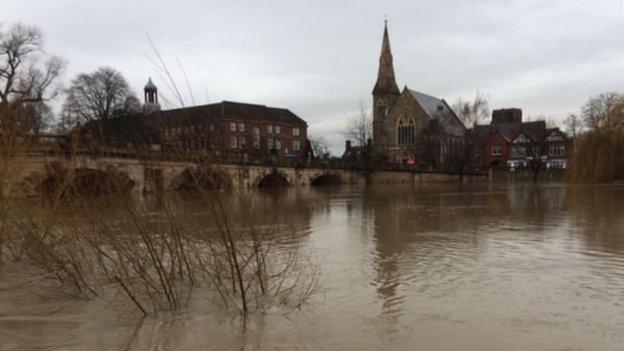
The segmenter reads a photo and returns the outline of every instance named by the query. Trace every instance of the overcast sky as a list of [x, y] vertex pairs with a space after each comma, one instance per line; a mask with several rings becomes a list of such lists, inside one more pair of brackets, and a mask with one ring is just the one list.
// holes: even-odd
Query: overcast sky
[[121, 71], [139, 96], [148, 77], [152, 77], [164, 95], [171, 97], [150, 61], [151, 51], [146, 35], [153, 39], [181, 85], [184, 81], [176, 63], [176, 57], [186, 70], [197, 104], [225, 100], [255, 103], [288, 108], [308, 121], [311, 133], [322, 134], [330, 141], [335, 152], [342, 152], [347, 116], [358, 108], [359, 100], [371, 105], [371, 91], [375, 81], [382, 36], [384, 15], [388, 15], [390, 35], [398, 84], [446, 99], [450, 104], [459, 97], [470, 98], [479, 90], [489, 96], [490, 108], [521, 107], [526, 116], [543, 116], [561, 121], [568, 113], [575, 112], [589, 96], [606, 91], [624, 91], [624, 0], [412, 0], [387, 2], [362, 0], [344, 1], [281, 1], [123, 0], [92, 1], [46, 0], [0, 0], [0, 20], [4, 25], [19, 22], [38, 26], [44, 32], [47, 52], [62, 56], [69, 64], [63, 81], [68, 82], [79, 72], [89, 72], [106, 65]]

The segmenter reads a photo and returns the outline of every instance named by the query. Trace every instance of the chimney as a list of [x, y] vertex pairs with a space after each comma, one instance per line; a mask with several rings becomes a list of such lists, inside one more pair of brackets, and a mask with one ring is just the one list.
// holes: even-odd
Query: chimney
[[348, 151], [352, 150], [351, 149], [351, 140], [346, 140], [345, 150]]
[[522, 110], [517, 108], [509, 108], [503, 109], [493, 110], [492, 115], [492, 119], [491, 124], [507, 124], [522, 123]]

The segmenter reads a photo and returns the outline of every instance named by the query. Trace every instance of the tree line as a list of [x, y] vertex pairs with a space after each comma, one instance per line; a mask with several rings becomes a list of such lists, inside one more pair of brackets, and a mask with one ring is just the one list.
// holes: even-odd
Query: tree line
[[[58, 56], [47, 54], [44, 48], [44, 35], [38, 27], [15, 24], [5, 29], [0, 26], [0, 129], [3, 135], [30, 135], [45, 132], [53, 132], [64, 133], [81, 124], [94, 120], [101, 120], [129, 114], [140, 111], [141, 105], [139, 100], [131, 90], [126, 80], [120, 72], [110, 67], [102, 67], [92, 72], [79, 74], [72, 79], [68, 87], [62, 86], [61, 77], [66, 69], [66, 61]], [[52, 112], [51, 101], [59, 98], [63, 99], [61, 111], [56, 115]]]
[[624, 180], [624, 95], [616, 92], [607, 92], [590, 98], [583, 106], [579, 114], [571, 114], [565, 121], [568, 132], [574, 139], [574, 148], [566, 174], [567, 180], [572, 183], [587, 182], [607, 182], [619, 180]]

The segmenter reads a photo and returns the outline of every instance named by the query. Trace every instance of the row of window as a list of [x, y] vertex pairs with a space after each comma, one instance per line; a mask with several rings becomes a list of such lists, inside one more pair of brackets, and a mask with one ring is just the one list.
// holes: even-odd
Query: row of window
[[[559, 145], [561, 146], [553, 146], [549, 147], [549, 156], [565, 156], [565, 146]], [[515, 158], [524, 157], [527, 155], [527, 151], [525, 147], [511, 147], [511, 157]], [[502, 146], [491, 146], [491, 156], [502, 156]], [[532, 154], [535, 158], [541, 156], [541, 148], [537, 147], [532, 147]]]
[[[233, 149], [240, 148], [244, 148], [246, 145], [246, 137], [239, 137], [231, 136], [230, 139], [230, 147]], [[282, 140], [277, 138], [267, 138], [267, 148], [270, 150], [282, 150]], [[292, 140], [292, 151], [300, 151], [301, 144], [299, 140]], [[260, 149], [260, 139], [254, 135], [253, 141], [253, 148]]]
[[[164, 130], [165, 137], [175, 137], [186, 134], [195, 133], [201, 133], [205, 131], [204, 125], [190, 125], [192, 126], [178, 127], [168, 128]], [[245, 132], [245, 123], [240, 123], [230, 122], [230, 131], [236, 132], [234, 131]], [[267, 132], [270, 134], [281, 134], [281, 127], [277, 125], [267, 125]], [[292, 127], [292, 136], [300, 136], [300, 129], [296, 127]], [[214, 131], [215, 127], [213, 123], [210, 123], [208, 127], [209, 131]], [[260, 133], [259, 129], [256, 125], [253, 129], [253, 134], [258, 134]]]
[[[281, 126], [277, 125], [267, 125], [267, 133], [270, 134], [280, 134], [281, 132]], [[235, 132], [237, 131], [237, 123], [233, 122], [230, 122], [230, 131]], [[292, 131], [292, 135], [295, 136], [299, 136], [300, 132], [299, 128], [293, 126]], [[245, 123], [241, 122], [239, 123], [238, 124], [238, 131], [240, 132], [244, 132], [245, 130]], [[253, 133], [255, 134], [259, 134], [259, 128], [257, 127], [253, 127]]]
[[[550, 133], [545, 140], [548, 142], [562, 141], [566, 141], [564, 137], [561, 133], [555, 132]], [[531, 142], [524, 134], [520, 134], [515, 138], [513, 142], [514, 144], [529, 143]]]
[[[568, 163], [564, 160], [552, 160], [545, 163], [546, 169], [566, 169]], [[508, 165], [512, 171], [518, 168], [522, 169], [527, 167], [530, 165], [525, 161], [517, 161], [510, 160], [509, 162], [508, 160]]]

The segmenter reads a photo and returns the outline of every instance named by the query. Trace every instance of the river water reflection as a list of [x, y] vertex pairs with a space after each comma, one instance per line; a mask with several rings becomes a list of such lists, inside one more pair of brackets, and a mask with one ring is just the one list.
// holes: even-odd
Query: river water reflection
[[567, 187], [555, 185], [447, 185], [351, 187], [275, 190], [250, 194], [267, 222], [296, 222], [305, 234], [300, 237], [306, 251], [321, 263], [321, 288], [307, 305], [296, 311], [273, 310], [264, 315], [254, 316], [244, 329], [239, 320], [198, 298], [187, 311], [151, 317], [139, 323], [134, 311], [120, 311], [107, 301], [78, 301], [29, 289], [27, 283], [14, 284], [10, 268], [0, 273], [0, 350], [59, 349], [86, 350], [305, 349], [495, 350], [614, 350], [624, 348], [624, 187], [607, 186]]

